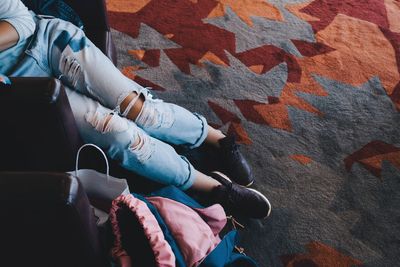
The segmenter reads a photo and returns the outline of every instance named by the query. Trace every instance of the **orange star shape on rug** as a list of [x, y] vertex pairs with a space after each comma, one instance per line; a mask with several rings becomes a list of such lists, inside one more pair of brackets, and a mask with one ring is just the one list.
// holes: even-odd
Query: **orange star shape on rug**
[[136, 13], [149, 3], [152, 0], [137, 0], [133, 1], [125, 0], [109, 0], [111, 1], [106, 1], [108, 11], [123, 12]]
[[208, 16], [208, 18], [211, 18], [224, 16], [227, 8], [229, 7], [248, 25], [252, 27], [253, 23], [250, 17], [253, 16], [263, 17], [269, 19], [282, 21], [282, 17], [280, 12], [277, 8], [263, 0], [218, 0], [217, 6], [212, 10]]

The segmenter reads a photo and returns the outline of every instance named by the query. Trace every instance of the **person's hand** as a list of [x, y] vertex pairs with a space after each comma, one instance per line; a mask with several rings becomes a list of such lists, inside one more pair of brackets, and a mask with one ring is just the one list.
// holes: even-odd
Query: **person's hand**
[[19, 39], [19, 35], [15, 29], [12, 25], [5, 21], [0, 21], [0, 52], [9, 48], [13, 46], [17, 43]]

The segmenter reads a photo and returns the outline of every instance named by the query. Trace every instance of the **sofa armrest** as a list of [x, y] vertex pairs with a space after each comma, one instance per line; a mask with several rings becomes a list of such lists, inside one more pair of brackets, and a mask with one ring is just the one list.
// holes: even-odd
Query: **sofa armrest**
[[29, 171], [33, 170], [44, 171], [65, 171], [74, 169], [74, 163], [75, 155], [79, 147], [82, 143], [68, 99], [62, 84], [58, 80], [51, 78], [36, 78], [23, 77], [19, 78], [10, 78], [11, 85], [0, 84], [0, 122], [2, 130], [0, 137], [1, 154], [0, 170], [25, 170]]
[[63, 90], [61, 83], [57, 80], [52, 78], [34, 77], [20, 77], [16, 78], [10, 78], [11, 81], [11, 85], [0, 85], [2, 98], [13, 99], [17, 99], [22, 102], [26, 102], [27, 101], [31, 103], [53, 104], [59, 99], [61, 90]]
[[4, 219], [0, 221], [0, 229], [2, 249], [0, 253], [2, 260], [2, 266], [26, 266], [103, 267], [107, 266], [107, 251], [103, 250], [94, 215], [83, 187], [76, 177], [63, 173], [35, 172], [0, 172], [0, 208]]

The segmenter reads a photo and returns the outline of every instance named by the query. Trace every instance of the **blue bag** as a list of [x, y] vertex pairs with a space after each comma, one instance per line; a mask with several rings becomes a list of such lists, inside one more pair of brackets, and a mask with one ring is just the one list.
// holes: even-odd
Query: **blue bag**
[[[239, 253], [235, 251], [239, 241], [238, 234], [236, 230], [232, 230], [223, 237], [221, 242], [218, 245], [203, 261], [199, 266], [200, 267], [258, 267], [257, 263], [251, 258], [243, 254]], [[195, 200], [189, 196], [181, 190], [173, 186], [169, 186], [153, 192], [149, 195], [154, 196], [158, 196], [168, 198], [184, 204], [189, 207], [194, 208], [205, 208], [201, 205]]]
[[[145, 196], [133, 193], [129, 196], [121, 196], [114, 200], [110, 214], [115, 240], [112, 254], [115, 261], [122, 266], [131, 266], [146, 267], [155, 266], [162, 263], [166, 266], [189, 267], [258, 267], [257, 263], [249, 257], [241, 253], [236, 252], [238, 241], [238, 232], [234, 230], [222, 236], [220, 232], [226, 223], [225, 214], [220, 206], [205, 207], [179, 189], [173, 186], [168, 186]], [[210, 237], [206, 232], [219, 236], [217, 243], [213, 243], [217, 240]], [[203, 243], [202, 247], [191, 247], [190, 243], [195, 244]], [[205, 223], [210, 227], [209, 232], [203, 227]], [[175, 222], [181, 218], [185, 223]], [[197, 238], [202, 239], [190, 239], [190, 236]], [[197, 225], [203, 225], [200, 229]], [[174, 217], [178, 215], [184, 217]]]

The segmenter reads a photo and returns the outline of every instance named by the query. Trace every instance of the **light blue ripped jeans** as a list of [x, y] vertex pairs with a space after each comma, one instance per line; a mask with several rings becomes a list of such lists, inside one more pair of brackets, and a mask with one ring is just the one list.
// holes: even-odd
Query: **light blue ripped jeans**
[[[208, 126], [204, 117], [190, 112], [180, 106], [153, 99], [149, 91], [123, 75], [102, 52], [91, 43], [80, 29], [70, 23], [57, 19], [36, 18], [37, 22], [37, 30], [29, 45], [24, 57], [9, 76], [50, 76], [58, 78], [67, 86], [66, 90], [72, 110], [82, 137], [84, 141], [96, 144], [103, 148], [110, 157], [120, 162], [123, 167], [155, 181], [165, 184], [177, 186], [185, 190], [193, 184], [197, 172], [185, 157], [178, 155], [168, 143], [179, 145], [186, 145], [193, 148], [198, 146], [206, 139]], [[133, 92], [144, 95], [145, 99], [143, 107], [135, 122], [124, 117], [119, 108], [122, 101]]]

